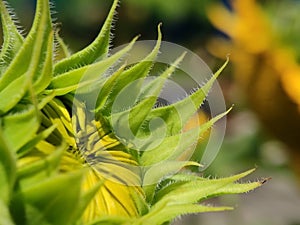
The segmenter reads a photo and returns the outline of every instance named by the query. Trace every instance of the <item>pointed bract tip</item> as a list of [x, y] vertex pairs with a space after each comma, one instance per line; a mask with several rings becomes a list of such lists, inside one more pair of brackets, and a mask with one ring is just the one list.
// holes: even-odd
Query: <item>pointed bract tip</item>
[[269, 177], [266, 177], [268, 178], [264, 178], [258, 182], [262, 185], [264, 184], [273, 178]]
[[158, 33], [158, 40], [161, 40], [162, 34], [161, 33], [161, 29], [162, 23], [160, 22], [157, 27]]

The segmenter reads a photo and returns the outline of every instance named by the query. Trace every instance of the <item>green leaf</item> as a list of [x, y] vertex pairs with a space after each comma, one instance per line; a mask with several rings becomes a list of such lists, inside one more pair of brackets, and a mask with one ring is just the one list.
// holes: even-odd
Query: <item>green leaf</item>
[[[26, 208], [26, 214], [27, 218], [34, 218], [27, 221], [27, 225], [36, 225], [38, 220], [39, 225], [40, 224], [43, 225], [53, 225], [53, 224], [48, 222], [46, 218], [44, 217], [43, 212], [40, 211], [39, 208], [35, 207], [31, 205], [27, 205]], [[24, 219], [22, 222], [24, 223]]]
[[[158, 39], [156, 44], [153, 50], [140, 62], [131, 67], [127, 70], [122, 73], [116, 80], [113, 87], [111, 87], [111, 91], [109, 96], [106, 102], [101, 111], [104, 116], [109, 116], [113, 113], [117, 113], [121, 111], [127, 110], [129, 108], [133, 106], [136, 101], [138, 96], [140, 93], [143, 82], [143, 78], [147, 76], [159, 51], [160, 46], [162, 37], [160, 29], [161, 23], [158, 26]], [[112, 113], [112, 108], [113, 104], [115, 108]], [[117, 104], [118, 105], [114, 104], [117, 99]]]
[[59, 35], [59, 29], [56, 29], [54, 35], [57, 46], [56, 47], [57, 54], [55, 56], [55, 60], [58, 61], [62, 59], [67, 58], [71, 56], [71, 53], [68, 47], [63, 40]]
[[148, 167], [144, 173], [143, 178], [143, 188], [146, 194], [147, 200], [147, 201], [151, 202], [154, 196], [155, 192], [156, 184], [165, 177], [173, 174], [177, 172], [184, 167], [189, 166], [200, 166], [198, 163], [190, 161], [164, 161]]
[[90, 225], [128, 225], [133, 224], [134, 219], [130, 218], [128, 218], [120, 216], [101, 216], [101, 217], [87, 224]]
[[50, 83], [52, 79], [52, 70], [53, 50], [53, 32], [50, 32], [50, 33], [47, 39], [47, 48], [45, 54], [44, 64], [39, 76], [37, 78], [35, 82], [33, 87], [36, 94], [38, 94], [44, 90]]
[[[174, 202], [178, 204], [194, 203], [215, 195], [218, 193], [221, 193], [220, 190], [223, 191], [228, 189], [229, 193], [233, 193], [230, 190], [230, 185], [234, 182], [248, 175], [255, 170], [250, 170], [243, 173], [229, 177], [225, 178], [217, 179], [201, 179], [193, 181], [180, 183], [174, 183], [158, 191], [155, 197], [155, 202], [163, 201]], [[248, 189], [246, 183], [244, 187], [244, 192], [249, 191], [249, 188], [254, 188], [250, 182], [249, 187]], [[258, 182], [254, 182], [254, 187], [258, 187], [262, 184]], [[227, 184], [229, 188], [226, 189]]]
[[132, 42], [127, 46], [118, 52], [111, 56], [105, 59], [90, 65], [84, 66], [67, 72], [53, 78], [51, 84], [50, 83], [50, 88], [56, 89], [60, 89], [69, 87], [80, 84], [80, 82], [88, 82], [88, 84], [91, 84], [92, 82], [96, 82], [100, 81], [104, 79], [104, 72], [108, 70], [111, 66], [115, 65], [118, 60], [131, 49], [133, 45], [137, 38], [134, 38]]
[[110, 38], [110, 32], [116, 8], [118, 4], [119, 0], [114, 0], [114, 1], [106, 20], [100, 32], [96, 38], [89, 46], [82, 50], [76, 53], [71, 56], [60, 61], [55, 65], [54, 72], [55, 77], [60, 74], [68, 72], [73, 70], [93, 63], [99, 60], [100, 57], [103, 58], [107, 56], [109, 46]]
[[1, 19], [3, 34], [3, 43], [0, 54], [0, 77], [5, 69], [10, 63], [21, 47], [21, 46], [23, 42], [23, 38], [21, 34], [19, 32], [12, 18], [15, 16], [11, 14], [11, 9], [7, 10], [8, 7], [6, 2], [4, 1], [0, 1], [0, 11]]
[[17, 153], [18, 157], [21, 157], [31, 151], [36, 145], [36, 144], [45, 139], [55, 130], [56, 126], [54, 125], [52, 126], [51, 126], [45, 130], [36, 135], [35, 137], [18, 150]]
[[120, 67], [120, 69], [113, 73], [105, 82], [105, 83], [101, 89], [99, 95], [98, 94], [99, 98], [97, 100], [96, 105], [95, 112], [99, 112], [102, 108], [107, 100], [109, 95], [111, 91], [112, 85], [113, 87], [117, 79], [123, 72], [125, 68], [125, 65], [124, 65]]
[[34, 19], [33, 25], [21, 48], [13, 59], [8, 67], [2, 76], [0, 80], [0, 90], [4, 89], [8, 85], [14, 80], [26, 73], [30, 74], [31, 80], [36, 80], [40, 75], [41, 71], [44, 66], [45, 62], [46, 54], [44, 54], [48, 49], [48, 43], [47, 43], [50, 31], [52, 30], [49, 8], [48, 0], [38, 0], [36, 13]]
[[54, 99], [55, 95], [54, 91], [50, 92], [48, 93], [50, 94], [45, 95], [45, 94], [37, 96], [38, 98], [38, 102], [36, 107], [39, 111], [40, 110], [46, 106], [44, 105], [46, 105]]
[[[157, 78], [156, 78], [143, 88], [137, 92], [133, 94], [135, 97], [131, 96], [131, 99], [130, 96], [133, 88], [130, 86], [126, 92], [121, 95], [134, 101], [135, 100], [133, 107], [128, 110], [123, 111], [119, 113], [113, 113], [112, 118], [113, 126], [117, 131], [118, 136], [127, 140], [130, 141], [131, 137], [127, 135], [133, 133], [132, 138], [135, 138], [143, 123], [145, 119], [155, 104], [160, 93], [167, 79], [175, 70], [178, 65], [182, 60], [185, 54], [182, 54], [178, 59]], [[156, 138], [152, 138], [150, 142], [155, 141]], [[121, 101], [117, 99], [118, 102], [122, 102]], [[129, 107], [128, 105], [122, 107]], [[143, 139], [142, 142], [146, 142]], [[157, 138], [159, 139], [159, 135]]]
[[29, 84], [30, 81], [28, 76], [26, 75], [28, 74], [24, 74], [7, 85], [4, 89], [0, 91], [0, 100], [1, 98], [0, 105], [0, 115], [2, 115], [6, 113], [10, 110], [20, 101], [27, 91]]
[[194, 204], [186, 204], [174, 205], [162, 204], [158, 207], [155, 207], [146, 215], [140, 219], [137, 223], [133, 223], [133, 225], [142, 224], [160, 225], [170, 221], [181, 215], [192, 214], [196, 213], [209, 212], [214, 212], [228, 210], [232, 210], [232, 208], [230, 207], [215, 207], [202, 205]]
[[188, 97], [180, 101], [168, 106], [156, 108], [157, 109], [152, 110], [150, 114], [147, 118], [148, 122], [155, 118], [159, 118], [163, 119], [165, 123], [167, 128], [167, 132], [166, 136], [175, 135], [182, 131], [183, 128], [190, 117], [195, 114], [198, 109], [202, 103], [205, 99], [208, 93], [214, 82], [227, 64], [228, 59], [224, 64], [212, 77], [205, 85]]
[[10, 215], [9, 210], [7, 206], [7, 204], [5, 204], [5, 202], [0, 199], [0, 224], [3, 225], [15, 225], [15, 224], [12, 219]]
[[[35, 86], [36, 91], [39, 92], [43, 90], [49, 84], [51, 77], [52, 48], [51, 27], [50, 15], [47, 1], [38, 1], [36, 15], [32, 29], [24, 42], [20, 50], [11, 63], [3, 75], [0, 80], [0, 96], [3, 100], [0, 104], [0, 114], [3, 114], [7, 112], [11, 109], [20, 101], [27, 91], [27, 89], [32, 81], [37, 79]], [[44, 50], [48, 51], [47, 54], [43, 54]], [[44, 58], [46, 58], [47, 63], [44, 63]], [[44, 39], [49, 40], [47, 44]], [[30, 60], [22, 60], [25, 58]], [[41, 71], [42, 76], [39, 76]]]
[[45, 220], [51, 224], [59, 225], [74, 224], [75, 221], [72, 220], [76, 211], [79, 201], [81, 189], [81, 182], [83, 174], [83, 171], [79, 171], [75, 172], [71, 172], [53, 177], [38, 183], [32, 185], [28, 188], [24, 188], [21, 193], [17, 197], [23, 198], [26, 204], [25, 206], [27, 211], [33, 208], [37, 209], [40, 213], [40, 216], [30, 217], [29, 224], [33, 225], [37, 225], [42, 224]]
[[[156, 130], [152, 131], [154, 134], [158, 133], [159, 135], [155, 138], [144, 140], [145, 144], [146, 145], [141, 148], [142, 154], [140, 159], [140, 163], [145, 166], [160, 162], [166, 160], [174, 160], [186, 152], [188, 152], [190, 147], [194, 147], [197, 142], [203, 133], [209, 129], [212, 125], [220, 119], [224, 117], [232, 109], [230, 108], [229, 110], [216, 116], [207, 122], [203, 124], [199, 127], [173, 136], [169, 136], [165, 137], [163, 133], [161, 134], [161, 132]], [[187, 157], [191, 155], [193, 152], [187, 153]]]
[[0, 128], [0, 203], [8, 203], [10, 199], [14, 185], [16, 177], [16, 162], [15, 155], [5, 139], [1, 127]]
[[198, 128], [177, 135], [166, 137], [163, 136], [163, 140], [159, 137], [154, 139], [151, 143], [147, 143], [145, 147], [140, 149], [143, 151], [140, 159], [140, 163], [145, 166], [150, 165], [161, 162], [167, 160], [176, 160], [180, 155], [186, 151], [188, 151], [190, 147], [196, 144], [196, 142], [199, 138], [200, 133]]
[[169, 221], [176, 217], [176, 216], [190, 213], [226, 210], [231, 209], [230, 207], [211, 207], [200, 205], [196, 203], [202, 200], [220, 195], [229, 194], [234, 194], [247, 192], [260, 186], [263, 182], [255, 182], [243, 184], [235, 183], [236, 181], [253, 172], [253, 170], [250, 170], [243, 173], [230, 177], [218, 179], [207, 179], [199, 177], [196, 175], [187, 174], [185, 178], [185, 174], [175, 175], [174, 181], [171, 176], [168, 184], [156, 193], [152, 206], [148, 214], [141, 218], [142, 224], [151, 221], [151, 224], [161, 224]]
[[0, 197], [0, 201], [6, 201], [4, 202], [8, 203], [10, 199], [10, 193], [11, 189], [8, 181], [7, 172], [5, 167], [1, 161], [0, 166], [0, 190], [1, 192]]
[[166, 80], [170, 77], [179, 66], [179, 65], [182, 61], [184, 58], [186, 54], [186, 52], [185, 52], [179, 56], [163, 73], [148, 84], [142, 89], [142, 93], [139, 95], [138, 100], [139, 101], [144, 100], [142, 99], [147, 99], [147, 97], [152, 96], [158, 97], [164, 85]]
[[[35, 180], [34, 175], [39, 174], [43, 174], [37, 179], [41, 180], [43, 178], [48, 177], [52, 175], [58, 171], [58, 169], [63, 153], [67, 148], [66, 144], [61, 146], [57, 147], [55, 151], [52, 153], [47, 153], [49, 154], [44, 156], [41, 154], [34, 154], [34, 152], [31, 156], [30, 154], [25, 157], [26, 159], [30, 159], [32, 157], [33, 160], [26, 164], [18, 167], [17, 175], [18, 179], [22, 179], [23, 180], [28, 178], [29, 181], [26, 181], [29, 185], [34, 184], [34, 180], [36, 183], [39, 180]], [[34, 160], [36, 156], [39, 159]], [[22, 181], [23, 183], [24, 185], [24, 181]]]
[[231, 194], [235, 194], [246, 193], [257, 188], [261, 186], [263, 182], [257, 181], [257, 182], [239, 183], [232, 183], [227, 185], [222, 188], [219, 189], [210, 195], [209, 197], [222, 196], [220, 195]]
[[39, 120], [37, 116], [37, 114], [34, 108], [35, 107], [29, 106], [29, 108], [24, 111], [17, 113], [5, 116], [2, 120], [2, 127], [4, 136], [8, 144], [14, 152], [15, 151], [16, 151], [32, 139], [35, 135], [39, 127]]

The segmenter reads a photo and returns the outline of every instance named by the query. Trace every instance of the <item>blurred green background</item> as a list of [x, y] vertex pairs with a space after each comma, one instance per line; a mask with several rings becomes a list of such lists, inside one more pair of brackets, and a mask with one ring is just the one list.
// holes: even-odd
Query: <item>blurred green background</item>
[[[229, 204], [237, 207], [233, 212], [210, 213], [184, 217], [177, 221], [173, 225], [185, 224], [218, 225], [300, 225], [300, 177], [296, 175], [295, 165], [291, 164], [298, 155], [291, 154], [288, 138], [284, 139], [279, 132], [272, 132], [272, 128], [269, 124], [278, 125], [284, 134], [289, 137], [293, 135], [297, 138], [300, 131], [299, 121], [300, 115], [296, 113], [291, 115], [289, 109], [274, 99], [275, 103], [285, 116], [277, 117], [272, 121], [268, 123], [260, 113], [260, 106], [256, 105], [260, 100], [250, 96], [265, 96], [264, 88], [252, 90], [257, 95], [249, 95], [238, 81], [243, 74], [235, 75], [237, 66], [242, 71], [247, 70], [248, 62], [244, 64], [235, 59], [235, 51], [241, 53], [245, 52], [249, 60], [255, 60], [266, 54], [266, 50], [259, 52], [247, 52], [246, 44], [240, 40], [238, 36], [231, 35], [215, 27], [208, 16], [212, 5], [216, 4], [234, 15], [236, 10], [230, 1], [206, 0], [123, 0], [120, 5], [116, 19], [114, 32], [113, 47], [127, 43], [137, 34], [141, 34], [141, 40], [156, 39], [156, 27], [159, 22], [163, 22], [163, 40], [176, 43], [190, 49], [201, 57], [214, 72], [221, 65], [224, 60], [217, 57], [214, 51], [220, 47], [211, 45], [219, 40], [231, 42], [232, 49], [221, 53], [225, 57], [227, 53], [233, 54], [233, 59], [219, 80], [228, 106], [235, 105], [227, 120], [228, 124], [226, 136], [220, 152], [211, 166], [204, 172], [205, 176], [210, 175], [220, 177], [243, 171], [250, 168], [257, 167], [257, 171], [251, 179], [262, 177], [273, 178], [261, 188], [248, 194], [237, 197], [229, 196], [209, 203], [214, 204]], [[108, 12], [111, 2], [107, 0], [53, 0], [53, 16], [61, 30], [60, 34], [66, 40], [71, 50], [76, 51], [87, 45], [97, 34]], [[270, 29], [274, 34], [274, 47], [293, 49], [295, 53], [296, 63], [300, 60], [300, 20], [299, 15], [300, 1], [291, 0], [279, 1], [274, 0], [256, 1], [245, 0], [259, 7], [269, 22]], [[15, 10], [26, 33], [31, 25], [35, 4], [33, 0], [13, 0], [9, 2]], [[247, 43], [254, 45], [265, 35], [255, 30], [255, 23], [261, 23], [260, 18], [254, 17], [253, 28], [247, 27], [247, 23], [241, 25], [247, 38]], [[264, 83], [266, 88], [276, 83], [277, 77], [270, 72], [269, 80]], [[254, 64], [260, 68], [270, 68], [268, 64], [261, 60], [259, 64]], [[225, 14], [218, 14], [219, 20], [225, 23], [228, 19]], [[245, 2], [246, 18], [251, 16], [251, 10]], [[254, 70], [255, 79], [260, 80], [260, 71], [266, 70]], [[287, 119], [295, 121], [293, 129], [288, 126]], [[289, 104], [297, 108], [297, 104], [287, 96]], [[234, 23], [239, 23], [239, 16], [233, 16]], [[293, 146], [293, 151], [299, 151], [299, 148]], [[300, 146], [300, 138], [295, 143]], [[269, 53], [273, 48], [270, 44]], [[282, 92], [280, 96], [286, 94]]]

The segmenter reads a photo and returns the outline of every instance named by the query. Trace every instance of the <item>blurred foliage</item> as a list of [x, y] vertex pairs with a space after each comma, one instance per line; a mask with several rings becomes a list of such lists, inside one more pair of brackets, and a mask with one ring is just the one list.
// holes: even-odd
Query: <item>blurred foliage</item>
[[178, 21], [184, 19], [192, 14], [197, 14], [199, 17], [206, 18], [206, 16], [204, 12], [204, 9], [209, 2], [212, 2], [208, 0], [192, 0], [188, 1], [184, 0], [175, 0], [177, 1], [169, 0], [162, 1], [160, 0], [146, 0], [142, 1], [138, 0], [127, 0], [127, 3], [131, 4], [135, 4], [136, 6], [140, 6], [149, 11], [151, 11], [159, 17], [163, 16], [168, 20], [173, 20]]
[[[115, 46], [126, 43], [136, 34], [141, 34], [143, 39], [156, 39], [152, 31], [156, 27], [158, 23], [163, 22], [163, 30], [164, 40], [179, 43], [185, 45], [190, 48], [195, 48], [203, 43], [213, 31], [213, 27], [209, 23], [205, 13], [205, 10], [208, 4], [217, 0], [192, 0], [188, 1], [182, 0], [178, 0], [174, 1], [170, 0], [163, 1], [155, 0], [122, 0], [117, 15], [118, 20], [115, 24], [115, 36], [119, 37], [116, 41]], [[102, 0], [91, 0], [87, 1], [79, 0], [72, 0], [72, 2], [63, 0], [53, 0], [55, 13], [52, 15], [62, 24], [61, 31], [62, 35], [68, 39], [72, 49], [77, 50], [81, 48], [92, 40], [98, 33], [98, 26], [99, 21], [103, 21], [112, 1]], [[12, 1], [12, 6], [17, 10], [22, 22], [22, 24], [29, 28], [32, 20], [32, 14], [34, 10], [34, 0]]]
[[263, 5], [266, 12], [270, 20], [272, 28], [276, 34], [280, 39], [281, 43], [288, 48], [293, 48], [294, 53], [296, 56], [299, 63], [300, 61], [300, 41], [299, 43], [300, 37], [300, 13], [299, 15], [300, 7], [300, 0], [290, 0], [288, 1], [273, 1], [267, 4]]
[[[223, 57], [225, 53], [230, 52], [233, 66], [234, 79], [239, 90], [236, 94], [243, 94], [248, 104], [258, 117], [265, 128], [277, 138], [282, 141], [289, 147], [296, 169], [300, 172], [299, 164], [300, 156], [300, 148], [299, 144], [300, 136], [299, 130], [300, 126], [300, 113], [299, 109], [300, 89], [300, 66], [297, 62], [297, 46], [292, 46], [294, 38], [288, 37], [292, 36], [294, 28], [285, 28], [290, 26], [289, 21], [298, 20], [292, 16], [299, 16], [294, 13], [278, 16], [278, 12], [288, 11], [293, 8], [286, 3], [284, 10], [279, 8], [284, 6], [279, 4], [277, 10], [274, 10], [274, 3], [270, 2], [270, 7], [265, 1], [264, 6], [267, 10], [257, 2], [253, 0], [246, 0], [244, 1], [232, 1], [232, 9], [228, 9], [220, 4], [211, 7], [208, 14], [213, 24], [221, 31], [228, 35], [229, 39], [221, 37], [211, 40], [208, 46], [209, 50], [217, 56]], [[299, 3], [294, 3], [293, 6], [298, 7]], [[287, 36], [290, 41], [285, 42]], [[290, 2], [292, 5], [292, 1], [285, 1], [285, 3]], [[298, 32], [295, 35], [297, 38]]]

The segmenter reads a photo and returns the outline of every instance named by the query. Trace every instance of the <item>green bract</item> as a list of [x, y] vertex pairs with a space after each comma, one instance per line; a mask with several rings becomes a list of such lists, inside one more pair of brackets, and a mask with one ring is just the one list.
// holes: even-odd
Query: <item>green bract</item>
[[[88, 47], [74, 54], [70, 54], [66, 46], [54, 28], [51, 20], [48, 0], [37, 0], [36, 14], [29, 34], [25, 38], [20, 34], [12, 18], [14, 18], [4, 1], [0, 1], [1, 18], [4, 36], [0, 57], [0, 224], [6, 225], [17, 224], [39, 225], [96, 224], [166, 224], [181, 214], [226, 210], [231, 208], [207, 206], [200, 203], [205, 199], [221, 195], [247, 192], [261, 185], [261, 181], [243, 184], [235, 182], [252, 172], [253, 170], [223, 179], [209, 179], [201, 177], [182, 168], [189, 166], [200, 166], [188, 159], [178, 160], [200, 135], [228, 112], [223, 113], [197, 128], [183, 132], [185, 123], [193, 116], [204, 100], [213, 83], [227, 63], [202, 87], [186, 98], [168, 106], [154, 107], [165, 81], [169, 78], [183, 58], [184, 54], [155, 79], [143, 86], [142, 82], [147, 76], [159, 51], [161, 40], [160, 26], [158, 26], [158, 41], [152, 52], [142, 61], [130, 67], [124, 65], [113, 71], [110, 76], [105, 75], [130, 51], [137, 37], [126, 47], [114, 54], [109, 54], [110, 33], [113, 16], [119, 1], [114, 1], [107, 18], [98, 36]], [[165, 131], [165, 136], [161, 143], [147, 151], [156, 138], [148, 138], [153, 130], [148, 129], [150, 121], [158, 117], [164, 120], [164, 129], [158, 125], [153, 128], [155, 132]], [[132, 102], [120, 108], [114, 108], [114, 104], [126, 87], [133, 83], [131, 93], [135, 93]], [[94, 107], [81, 100], [85, 97], [93, 94], [99, 90]], [[146, 140], [137, 146], [127, 135], [129, 129], [135, 137]], [[55, 52], [60, 52], [61, 59], [56, 58]]]

